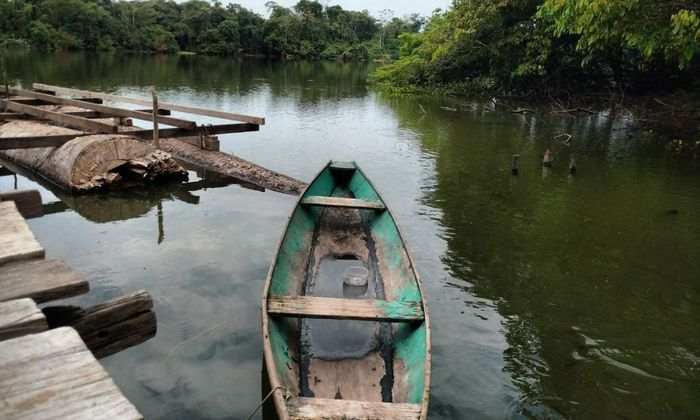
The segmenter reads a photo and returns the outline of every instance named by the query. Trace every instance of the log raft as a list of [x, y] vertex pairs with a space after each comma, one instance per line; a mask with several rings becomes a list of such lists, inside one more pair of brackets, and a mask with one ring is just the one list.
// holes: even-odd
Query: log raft
[[[26, 168], [64, 189], [75, 192], [87, 191], [118, 185], [125, 179], [135, 176], [146, 181], [155, 181], [166, 177], [183, 176], [187, 174], [176, 161], [193, 163], [219, 173], [283, 193], [297, 195], [306, 187], [305, 183], [259, 166], [232, 155], [219, 152], [219, 140], [214, 136], [221, 134], [257, 131], [265, 122], [264, 118], [161, 102], [141, 99], [35, 83], [32, 90], [13, 88], [0, 88], [0, 117], [0, 159], [9, 160]], [[230, 121], [222, 124], [199, 125], [194, 121], [170, 117], [171, 111], [211, 117]], [[108, 101], [150, 106], [150, 109], [133, 110], [104, 105], [102, 101]], [[154, 129], [133, 128], [131, 118], [153, 122]], [[138, 164], [145, 159], [153, 161], [145, 166]], [[57, 95], [72, 95], [68, 99]], [[84, 153], [84, 148], [89, 148], [92, 152]]]
[[89, 308], [45, 306], [41, 309], [36, 304], [85, 293], [89, 290], [89, 283], [62, 261], [43, 259], [44, 251], [34, 237], [20, 214], [14, 201], [2, 201], [0, 205], [0, 391], [0, 419], [57, 418], [91, 419], [96, 418], [141, 419], [141, 414], [121, 393], [97, 359], [107, 356], [144, 341], [156, 334], [156, 320], [151, 297], [144, 291], [134, 292]]

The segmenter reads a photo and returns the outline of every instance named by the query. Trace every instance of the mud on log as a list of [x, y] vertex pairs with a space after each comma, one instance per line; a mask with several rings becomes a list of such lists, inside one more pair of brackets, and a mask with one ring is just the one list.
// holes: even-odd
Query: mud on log
[[157, 325], [151, 296], [144, 290], [140, 290], [85, 309], [73, 306], [50, 306], [42, 309], [50, 329], [66, 326], [71, 326], [77, 331], [87, 346], [98, 359], [105, 357], [145, 341], [156, 335]]
[[[150, 181], [165, 177], [175, 177], [186, 178], [187, 173], [169, 154], [155, 149], [154, 145], [126, 135], [110, 134], [78, 137], [56, 148], [50, 147], [27, 149], [13, 149], [0, 151], [0, 157], [14, 162], [38, 174], [64, 189], [77, 192], [97, 189], [120, 183], [124, 178], [134, 178]], [[23, 121], [17, 121], [0, 126], [0, 134], [22, 130], [49, 134], [70, 134], [75, 130]]]

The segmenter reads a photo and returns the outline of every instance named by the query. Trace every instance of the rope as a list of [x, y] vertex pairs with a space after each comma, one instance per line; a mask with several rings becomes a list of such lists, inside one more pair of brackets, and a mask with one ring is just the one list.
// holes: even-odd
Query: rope
[[277, 390], [282, 388], [285, 392], [285, 396], [286, 395], [287, 389], [281, 386], [278, 386], [271, 390], [267, 395], [255, 409], [246, 419], [246, 420], [250, 420], [263, 405], [268, 398]]

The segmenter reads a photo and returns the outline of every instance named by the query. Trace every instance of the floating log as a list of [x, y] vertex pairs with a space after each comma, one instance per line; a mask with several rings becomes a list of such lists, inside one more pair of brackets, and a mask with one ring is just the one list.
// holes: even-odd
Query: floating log
[[42, 199], [40, 193], [36, 190], [18, 190], [4, 193], [0, 193], [0, 202], [5, 201], [11, 201], [15, 202], [17, 208], [21, 215], [26, 219], [37, 217], [41, 217], [43, 215], [42, 204]]
[[511, 171], [512, 175], [517, 175], [518, 173], [518, 165], [519, 155], [515, 154], [514, 156], [513, 154], [512, 160]]
[[144, 290], [140, 290], [85, 309], [73, 306], [54, 306], [44, 307], [43, 312], [50, 328], [56, 328], [64, 326], [71, 326], [78, 332], [87, 346], [98, 359], [105, 357], [145, 341], [156, 335], [157, 325], [151, 296]]
[[523, 114], [530, 113], [534, 113], [536, 112], [532, 109], [528, 108], [518, 108], [511, 111], [513, 113], [518, 113]]
[[546, 149], [543, 159], [543, 167], [544, 167], [548, 168], [552, 166], [554, 159], [554, 158], [550, 150], [551, 149]]
[[[115, 134], [111, 135], [89, 135], [75, 138], [56, 148], [43, 148], [0, 150], [0, 156], [21, 165], [66, 190], [77, 192], [99, 189], [120, 183], [126, 177], [132, 176], [149, 181], [165, 177], [186, 177], [186, 173], [168, 153], [157, 151], [153, 145], [130, 136]], [[0, 127], [0, 135], [14, 135], [20, 132], [27, 132], [66, 135], [75, 135], [73, 130], [41, 124], [29, 121], [13, 121]]]
[[229, 176], [279, 192], [294, 195], [300, 195], [307, 185], [303, 182], [264, 168], [253, 163], [232, 155], [216, 151], [207, 151], [172, 138], [162, 138], [160, 142], [161, 149], [170, 153], [178, 159], [195, 164], [203, 169]]

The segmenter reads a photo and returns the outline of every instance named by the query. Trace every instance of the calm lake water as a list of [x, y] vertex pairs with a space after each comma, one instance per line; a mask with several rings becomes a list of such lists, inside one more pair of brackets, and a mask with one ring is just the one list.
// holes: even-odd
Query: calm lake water
[[[14, 84], [43, 82], [149, 98], [149, 86], [158, 85], [161, 100], [263, 116], [268, 120], [259, 132], [221, 136], [223, 150], [308, 182], [329, 159], [356, 160], [383, 194], [403, 229], [427, 288], [433, 327], [433, 373], [430, 418], [700, 418], [700, 160], [665, 150], [650, 133], [628, 130], [630, 116], [601, 114], [574, 118], [539, 113], [526, 116], [488, 110], [491, 104], [438, 96], [387, 96], [370, 91], [364, 81], [369, 68], [363, 65], [187, 57], [60, 54], [5, 56], [7, 71]], [[192, 172], [189, 185], [166, 186], [70, 199], [50, 207], [57, 212], [28, 222], [50, 257], [63, 259], [89, 278], [92, 292], [71, 302], [91, 304], [142, 288], [152, 294], [158, 319], [157, 337], [102, 361], [121, 389], [148, 419], [245, 418], [261, 400], [262, 347], [259, 303], [266, 273], [295, 197], [271, 192], [261, 192], [234, 184], [200, 182]], [[549, 147], [557, 158], [551, 172], [541, 170], [542, 153]], [[520, 176], [510, 176], [511, 155], [520, 154]], [[574, 135], [570, 147], [552, 139], [563, 132]], [[51, 191], [39, 186], [45, 203], [60, 200]], [[0, 190], [13, 189], [13, 177], [1, 177]], [[17, 181], [19, 188], [36, 188], [38, 184], [21, 177]], [[575, 157], [579, 173], [568, 175], [568, 160]]]

